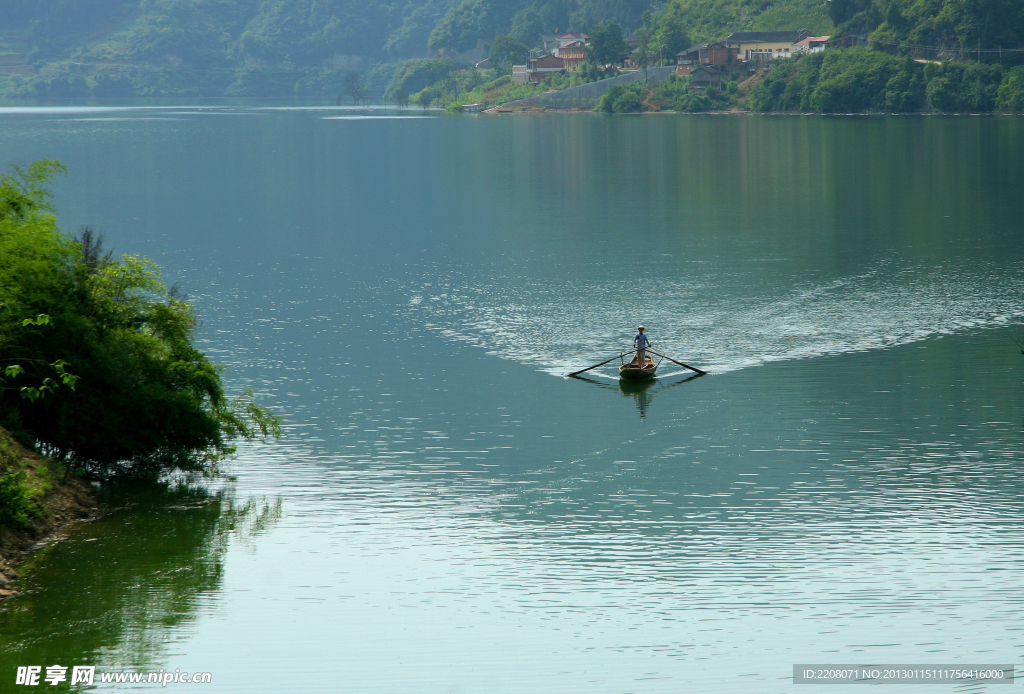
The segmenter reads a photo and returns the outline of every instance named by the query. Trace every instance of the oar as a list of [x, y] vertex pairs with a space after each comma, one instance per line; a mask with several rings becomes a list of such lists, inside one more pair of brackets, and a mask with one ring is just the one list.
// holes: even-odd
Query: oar
[[685, 368], [693, 371], [701, 375], [706, 375], [707, 372], [680, 362], [672, 358], [662, 354], [655, 352], [652, 350], [647, 350], [654, 354], [660, 356], [676, 364]]
[[620, 354], [600, 363], [594, 365], [572, 373], [566, 374], [567, 377], [575, 376], [582, 373], [599, 367], [611, 362], [612, 361], [617, 358], [620, 358], [628, 354], [632, 354], [635, 350], [633, 350], [628, 352]]

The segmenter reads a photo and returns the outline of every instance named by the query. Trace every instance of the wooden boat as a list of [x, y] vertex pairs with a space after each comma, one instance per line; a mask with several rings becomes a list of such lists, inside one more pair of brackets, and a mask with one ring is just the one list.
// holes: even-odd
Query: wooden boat
[[[705, 371], [685, 364], [665, 355], [659, 353], [648, 351], [645, 359], [645, 363], [641, 365], [637, 363], [636, 356], [629, 363], [622, 363], [619, 368], [620, 378], [636, 380], [654, 378], [658, 367], [662, 359], [667, 359], [673, 363], [695, 372], [699, 375], [706, 375]], [[622, 359], [637, 350], [630, 350], [619, 355], [585, 368], [566, 374], [567, 377], [577, 377], [583, 373], [608, 364], [617, 358]], [[651, 355], [661, 357], [656, 364]]]
[[657, 369], [657, 365], [653, 361], [651, 357], [647, 356], [645, 362], [642, 366], [637, 363], [636, 359], [630, 362], [623, 364], [619, 367], [619, 372], [620, 378], [634, 380], [654, 378]]

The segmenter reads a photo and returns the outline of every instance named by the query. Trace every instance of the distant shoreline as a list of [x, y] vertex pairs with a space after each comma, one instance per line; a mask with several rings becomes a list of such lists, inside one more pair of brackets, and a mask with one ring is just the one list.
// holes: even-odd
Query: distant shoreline
[[[939, 113], [931, 111], [903, 112], [891, 112], [879, 111], [840, 113], [836, 112], [792, 111], [778, 111], [762, 112], [739, 109], [721, 111], [681, 111], [667, 110], [630, 113], [602, 114], [612, 116], [641, 116], [674, 115], [700, 116], [705, 115], [762, 116], [774, 116], [873, 117], [882, 116], [905, 117], [1022, 117], [1022, 113], [989, 112]], [[555, 107], [538, 104], [526, 104], [513, 107], [502, 105], [490, 107], [479, 112], [490, 115], [507, 115], [553, 113], [600, 113], [592, 109], [577, 107]]]

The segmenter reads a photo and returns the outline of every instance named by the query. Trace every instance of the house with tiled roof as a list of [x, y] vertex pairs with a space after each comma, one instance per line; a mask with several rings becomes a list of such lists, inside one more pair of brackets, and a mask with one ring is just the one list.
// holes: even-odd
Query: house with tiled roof
[[697, 44], [677, 54], [677, 74], [682, 75], [689, 74], [699, 64], [726, 67], [732, 66], [737, 59], [736, 49], [731, 48], [720, 42], [706, 42]]
[[807, 52], [812, 53], [824, 51], [828, 44], [830, 36], [822, 36], [818, 37], [808, 37], [794, 44], [793, 48], [793, 52]]
[[563, 42], [555, 48], [554, 55], [564, 61], [566, 69], [575, 69], [586, 59], [586, 42], [582, 39], [571, 39]]
[[688, 86], [689, 89], [706, 89], [708, 88], [721, 89], [723, 81], [727, 73], [725, 69], [716, 65], [699, 65], [690, 72], [690, 82]]
[[740, 60], [748, 61], [753, 60], [763, 60], [792, 57], [793, 48], [795, 44], [811, 36], [811, 32], [806, 29], [796, 30], [753, 32], [737, 32], [729, 36], [724, 42], [727, 47], [735, 50]]

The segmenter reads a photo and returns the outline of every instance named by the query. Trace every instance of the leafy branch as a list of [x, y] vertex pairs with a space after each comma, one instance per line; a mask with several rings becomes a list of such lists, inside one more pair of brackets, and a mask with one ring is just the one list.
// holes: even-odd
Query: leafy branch
[[[19, 389], [22, 398], [34, 402], [48, 394], [52, 394], [63, 384], [73, 391], [79, 377], [67, 371], [68, 362], [62, 359], [49, 363], [39, 359], [21, 358], [10, 358], [2, 361], [13, 362], [44, 363], [56, 373], [57, 379], [46, 376], [41, 376], [41, 382], [36, 386], [23, 386]], [[12, 363], [3, 368], [3, 374], [6, 378], [0, 378], [0, 390], [7, 389], [2, 387], [9, 381], [27, 374], [25, 367], [18, 363]], [[49, 325], [51, 316], [41, 313], [34, 318], [24, 318], [21, 322], [21, 327]], [[6, 305], [0, 304], [0, 310], [6, 309]]]

